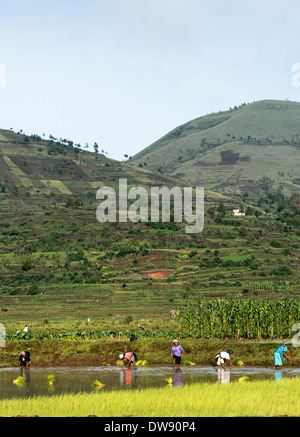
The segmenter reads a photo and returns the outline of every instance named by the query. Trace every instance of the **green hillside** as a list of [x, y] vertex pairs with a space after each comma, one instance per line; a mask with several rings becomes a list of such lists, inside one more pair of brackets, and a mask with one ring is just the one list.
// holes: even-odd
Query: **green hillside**
[[[153, 330], [176, 323], [170, 315], [170, 311], [186, 308], [188, 302], [196, 302], [203, 297], [208, 299], [241, 297], [258, 299], [267, 297], [275, 301], [284, 298], [300, 299], [299, 256], [299, 208], [300, 200], [298, 195], [291, 199], [278, 196], [269, 199], [270, 204], [250, 208], [246, 197], [235, 199], [205, 189], [205, 223], [202, 233], [189, 234], [185, 233], [185, 223], [98, 223], [95, 214], [98, 203], [95, 196], [98, 187], [104, 185], [117, 188], [119, 178], [127, 178], [129, 186], [186, 186], [186, 181], [168, 178], [160, 173], [129, 164], [108, 159], [105, 155], [88, 152], [75, 147], [66, 141], [47, 141], [34, 136], [28, 137], [8, 131], [1, 131], [0, 135], [0, 308], [0, 323], [4, 323], [9, 331], [14, 331], [29, 323], [37, 331], [82, 327], [91, 319], [94, 329], [135, 329], [140, 322]], [[233, 217], [232, 208], [243, 206], [246, 216]]]
[[174, 186], [175, 181], [179, 186], [184, 184], [157, 173], [107, 158], [104, 153], [93, 153], [74, 146], [70, 140], [44, 140], [36, 135], [27, 136], [9, 131], [0, 130], [0, 193], [2, 199], [13, 204], [19, 201], [30, 206], [31, 210], [35, 206], [65, 203], [68, 198], [78, 198], [86, 202], [95, 198], [97, 189], [102, 186], [109, 186], [117, 190], [119, 178], [127, 178], [129, 188], [138, 185], [147, 188], [154, 185], [165, 185]]
[[210, 114], [193, 120], [178, 127], [154, 143], [131, 158], [131, 162], [138, 166], [161, 171], [163, 174], [187, 181], [195, 185], [207, 187], [228, 194], [241, 194], [246, 192], [250, 195], [257, 196], [265, 195], [266, 191], [280, 189], [287, 195], [298, 192], [300, 187], [300, 103], [296, 102], [269, 100], [265, 100], [235, 107], [227, 111]]
[[[50, 140], [44, 140], [36, 135], [27, 136], [22, 134], [0, 129], [0, 219], [10, 219], [25, 213], [31, 214], [59, 207], [71, 206], [75, 201], [77, 205], [92, 206], [94, 214], [99, 203], [96, 199], [96, 194], [99, 187], [107, 186], [114, 189], [117, 196], [119, 188], [119, 179], [126, 179], [128, 189], [138, 186], [146, 188], [150, 196], [150, 187], [179, 187], [190, 186], [188, 182], [175, 179], [147, 169], [137, 167], [130, 163], [120, 162], [106, 157], [104, 153], [96, 153], [87, 151], [75, 146], [70, 140], [58, 140], [54, 138]], [[205, 200], [206, 208], [216, 202], [225, 202], [230, 209], [239, 205], [228, 196], [206, 189], [205, 194]]]

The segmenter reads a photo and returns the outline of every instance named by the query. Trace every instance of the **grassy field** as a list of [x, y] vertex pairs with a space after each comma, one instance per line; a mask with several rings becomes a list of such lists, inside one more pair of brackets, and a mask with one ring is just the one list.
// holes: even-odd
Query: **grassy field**
[[263, 417], [288, 416], [299, 416], [300, 378], [293, 378], [280, 381], [264, 381], [224, 384], [202, 383], [191, 385], [187, 385], [177, 388], [169, 387], [127, 391], [125, 397], [123, 392], [104, 392], [100, 390], [91, 394], [83, 394], [42, 397], [35, 397], [26, 402], [22, 399], [8, 399], [0, 400], [0, 415], [5, 417], [20, 415], [30, 416], [35, 415], [42, 417], [86, 417], [90, 415], [101, 417], [174, 417]]

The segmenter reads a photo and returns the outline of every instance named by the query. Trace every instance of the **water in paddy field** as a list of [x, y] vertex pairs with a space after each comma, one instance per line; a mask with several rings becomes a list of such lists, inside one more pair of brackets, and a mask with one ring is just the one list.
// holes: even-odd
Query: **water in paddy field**
[[[131, 369], [114, 366], [106, 367], [59, 367], [37, 368], [33, 367], [20, 369], [16, 368], [0, 368], [0, 398], [30, 397], [34, 396], [85, 392], [95, 392], [93, 384], [96, 380], [106, 385], [100, 390], [107, 391], [114, 390], [135, 389], [166, 386], [165, 379], [172, 378], [172, 387], [178, 387], [187, 384], [202, 382], [228, 383], [236, 381], [241, 377], [248, 376], [250, 381], [266, 379], [273, 380], [279, 380], [300, 375], [300, 369], [284, 367], [280, 370], [273, 370], [269, 368], [244, 367], [224, 370], [220, 368], [197, 366], [188, 367], [183, 365], [180, 370], [174, 369], [170, 366], [155, 366], [135, 367]], [[22, 375], [25, 379], [23, 386], [18, 386], [12, 382]], [[48, 375], [54, 375], [54, 382], [52, 386], [48, 384]]]

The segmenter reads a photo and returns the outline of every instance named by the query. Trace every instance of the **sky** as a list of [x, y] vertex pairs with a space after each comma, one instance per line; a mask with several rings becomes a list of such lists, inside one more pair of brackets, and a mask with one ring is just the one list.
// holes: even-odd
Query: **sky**
[[300, 101], [300, 2], [295, 0], [166, 0], [18, 0], [12, 2], [0, 0], [0, 129], [22, 130], [28, 135], [35, 134], [69, 139], [84, 146], [88, 145], [92, 152], [95, 141], [112, 159], [123, 160], [125, 155], [133, 156], [178, 126], [198, 117], [245, 103], [266, 99]]

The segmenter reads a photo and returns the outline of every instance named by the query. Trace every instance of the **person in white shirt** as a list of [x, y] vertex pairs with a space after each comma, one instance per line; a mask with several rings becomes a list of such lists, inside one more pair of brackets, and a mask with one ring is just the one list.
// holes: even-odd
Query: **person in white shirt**
[[223, 369], [226, 365], [226, 364], [228, 360], [230, 364], [233, 369], [234, 367], [231, 361], [231, 356], [233, 353], [234, 352], [230, 349], [225, 352], [220, 352], [215, 355], [215, 362], [216, 364], [212, 367], [221, 366]]
[[28, 326], [26, 325], [23, 331], [24, 332], [28, 332]]

